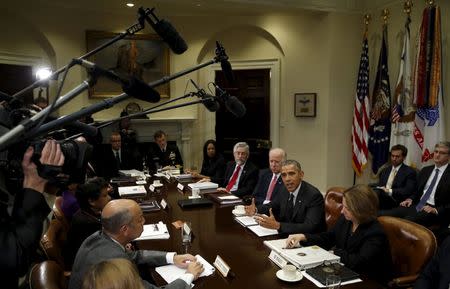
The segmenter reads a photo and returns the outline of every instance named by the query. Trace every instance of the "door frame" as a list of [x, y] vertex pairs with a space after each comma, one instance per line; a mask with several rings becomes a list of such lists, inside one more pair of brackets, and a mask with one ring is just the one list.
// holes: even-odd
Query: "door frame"
[[[250, 60], [230, 61], [233, 70], [267, 69], [269, 69], [270, 85], [270, 139], [272, 142], [272, 147], [279, 147], [280, 141], [279, 142], [280, 134], [280, 63], [280, 59], [269, 59], [265, 60]], [[214, 113], [209, 113], [203, 117], [207, 120], [206, 125], [206, 137], [215, 138], [215, 131], [216, 119]], [[220, 64], [213, 64], [208, 67], [205, 79], [205, 83], [207, 84], [214, 81], [215, 77], [215, 72], [221, 70]]]

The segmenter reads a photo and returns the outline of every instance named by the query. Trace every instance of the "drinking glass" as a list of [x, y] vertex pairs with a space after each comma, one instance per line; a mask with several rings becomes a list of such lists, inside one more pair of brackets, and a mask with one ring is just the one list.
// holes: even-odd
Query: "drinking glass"
[[334, 275], [328, 275], [326, 278], [326, 284], [325, 284], [327, 289], [339, 289], [341, 284], [341, 280], [340, 276]]

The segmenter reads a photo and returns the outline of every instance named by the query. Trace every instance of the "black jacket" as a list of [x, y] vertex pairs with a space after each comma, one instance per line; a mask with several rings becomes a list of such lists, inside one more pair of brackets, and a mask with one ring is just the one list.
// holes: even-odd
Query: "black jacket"
[[[258, 180], [258, 170], [256, 166], [251, 162], [247, 160], [247, 161], [242, 169], [241, 175], [238, 181], [238, 189], [232, 192], [235, 196], [242, 197], [247, 195], [251, 195], [254, 188]], [[226, 187], [234, 172], [235, 167], [237, 163], [233, 161], [228, 163], [226, 168], [224, 181], [222, 186], [225, 188]]]
[[[266, 197], [267, 192], [271, 181], [273, 176], [273, 175], [272, 171], [268, 168], [266, 169], [260, 170], [259, 175], [258, 182], [253, 192], [253, 196], [255, 197], [255, 201], [256, 205], [259, 205], [263, 203]], [[273, 191], [271, 196], [271, 200], [273, 200], [285, 187], [283, 183], [280, 175], [277, 180]]]
[[206, 176], [210, 177], [212, 182], [219, 184], [222, 184], [224, 180], [225, 169], [226, 165], [223, 156], [219, 154], [216, 158], [212, 159], [208, 158], [203, 160], [201, 172], [200, 174]]
[[[416, 171], [412, 168], [404, 164], [402, 164], [400, 168], [396, 174], [394, 180], [392, 184], [392, 196], [395, 200], [398, 205], [414, 192], [417, 187], [417, 176]], [[381, 171], [380, 174], [378, 186], [385, 187], [392, 169], [392, 166], [388, 166]]]

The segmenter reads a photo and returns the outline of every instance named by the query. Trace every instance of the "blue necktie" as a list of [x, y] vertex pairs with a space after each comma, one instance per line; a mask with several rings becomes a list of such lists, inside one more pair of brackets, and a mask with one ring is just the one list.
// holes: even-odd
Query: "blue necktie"
[[425, 193], [420, 200], [420, 201], [416, 206], [416, 210], [417, 212], [421, 211], [427, 202], [436, 184], [439, 173], [439, 169], [435, 169], [435, 174], [428, 188]]

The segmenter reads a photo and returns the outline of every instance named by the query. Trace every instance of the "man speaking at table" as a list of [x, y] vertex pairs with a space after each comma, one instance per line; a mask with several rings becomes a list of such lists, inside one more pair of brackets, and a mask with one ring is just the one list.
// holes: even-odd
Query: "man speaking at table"
[[[167, 289], [190, 289], [192, 281], [197, 279], [203, 270], [202, 265], [195, 261], [195, 257], [189, 254], [181, 255], [177, 255], [173, 252], [149, 251], [150, 250], [127, 251], [125, 248], [127, 244], [142, 234], [145, 220], [138, 204], [134, 200], [120, 199], [109, 202], [104, 208], [102, 212], [102, 226], [103, 230], [95, 233], [87, 238], [83, 243], [77, 253], [73, 267], [69, 284], [69, 289], [77, 289], [81, 288], [82, 280], [84, 275], [91, 266], [103, 261], [115, 258], [122, 258], [127, 259], [137, 264], [145, 264], [149, 266], [160, 266], [172, 263], [181, 268], [186, 268], [186, 273], [174, 281], [164, 287]], [[159, 288], [143, 280], [143, 284], [145, 288]]]
[[286, 189], [283, 191], [268, 204], [264, 204], [257, 207], [256, 208], [254, 198], [251, 205], [245, 207], [247, 215], [254, 215], [258, 213], [255, 217], [256, 221], [262, 226], [268, 228], [278, 230], [279, 233], [290, 234], [297, 232], [321, 232], [325, 230], [325, 222], [324, 203], [323, 196], [317, 188], [307, 182], [303, 181], [304, 174], [299, 163], [294, 160], [288, 160], [282, 163], [281, 176]]

